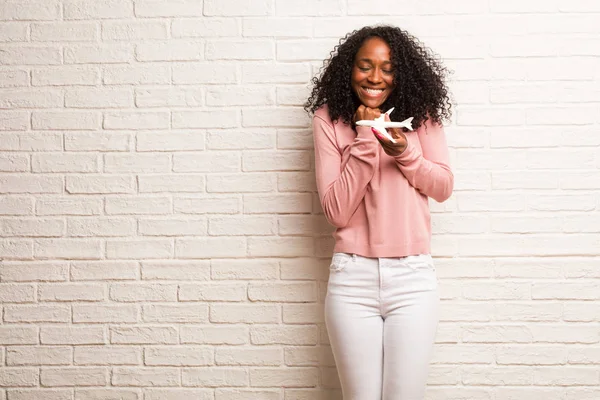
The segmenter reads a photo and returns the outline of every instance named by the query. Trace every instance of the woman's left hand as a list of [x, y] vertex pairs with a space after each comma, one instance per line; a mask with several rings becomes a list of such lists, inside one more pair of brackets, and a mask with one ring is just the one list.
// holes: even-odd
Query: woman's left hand
[[[372, 131], [382, 146], [386, 154], [390, 156], [399, 156], [406, 148], [408, 144], [406, 136], [402, 132], [402, 128], [386, 128], [386, 130], [394, 139], [396, 143], [394, 143], [373, 128], [372, 127]], [[385, 114], [385, 120], [390, 121], [389, 115]]]

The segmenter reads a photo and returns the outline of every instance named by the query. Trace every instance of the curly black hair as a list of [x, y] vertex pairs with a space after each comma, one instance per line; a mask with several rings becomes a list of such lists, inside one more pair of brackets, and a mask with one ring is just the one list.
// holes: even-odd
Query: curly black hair
[[439, 123], [449, 119], [451, 114], [451, 102], [445, 80], [449, 71], [441, 63], [438, 58], [415, 37], [397, 27], [386, 25], [367, 26], [347, 34], [331, 52], [329, 59], [325, 60], [317, 76], [312, 78], [313, 88], [310, 96], [304, 105], [304, 109], [309, 113], [313, 113], [321, 106], [327, 103], [330, 117], [334, 121], [340, 119], [347, 124], [351, 122], [360, 102], [351, 87], [351, 76], [355, 56], [365, 40], [374, 37], [379, 37], [389, 45], [391, 52], [391, 60], [394, 70], [394, 90], [382, 105], [382, 109], [397, 108], [390, 119], [398, 120], [414, 116], [413, 125], [415, 129], [429, 119]]

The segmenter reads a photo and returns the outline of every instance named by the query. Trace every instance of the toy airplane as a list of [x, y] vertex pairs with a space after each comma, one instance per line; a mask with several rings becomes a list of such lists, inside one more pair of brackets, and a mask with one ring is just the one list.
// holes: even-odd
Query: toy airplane
[[361, 120], [356, 122], [356, 125], [365, 126], [369, 126], [373, 128], [389, 139], [392, 143], [396, 143], [393, 137], [387, 132], [385, 128], [406, 128], [412, 131], [413, 129], [411, 123], [414, 117], [411, 117], [401, 122], [397, 122], [385, 121], [385, 115], [389, 115], [393, 112], [394, 108], [393, 106], [392, 108], [374, 120]]

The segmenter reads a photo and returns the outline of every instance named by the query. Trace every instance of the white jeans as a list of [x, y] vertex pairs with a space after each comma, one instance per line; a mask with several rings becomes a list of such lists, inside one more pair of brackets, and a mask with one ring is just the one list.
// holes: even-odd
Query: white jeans
[[325, 306], [325, 319], [342, 389], [344, 400], [423, 400], [431, 355], [437, 327], [439, 299], [435, 269], [430, 254], [397, 258], [369, 258], [343, 253], [335, 253], [332, 259]]

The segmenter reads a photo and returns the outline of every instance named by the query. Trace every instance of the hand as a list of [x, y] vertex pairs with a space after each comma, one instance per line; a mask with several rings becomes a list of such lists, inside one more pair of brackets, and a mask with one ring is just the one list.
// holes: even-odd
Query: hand
[[367, 107], [363, 105], [360, 105], [354, 115], [353, 121], [356, 122], [356, 121], [365, 120], [374, 120], [380, 116], [381, 115], [381, 111], [379, 109], [375, 109]]
[[[408, 144], [406, 136], [402, 132], [402, 128], [385, 128], [391, 135], [394, 139], [396, 143], [391, 142], [391, 141], [373, 128], [372, 127], [372, 131], [382, 146], [386, 154], [390, 156], [398, 156], [403, 153], [406, 148]], [[389, 117], [386, 113], [385, 118], [386, 121], [390, 121]]]

